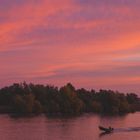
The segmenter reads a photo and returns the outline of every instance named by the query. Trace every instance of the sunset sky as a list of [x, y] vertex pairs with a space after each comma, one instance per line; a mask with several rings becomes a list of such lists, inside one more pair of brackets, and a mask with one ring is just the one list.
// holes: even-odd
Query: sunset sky
[[58, 86], [60, 86], [70, 82], [78, 88], [83, 87], [89, 89], [93, 88], [96, 89], [111, 89], [126, 92], [135, 92], [140, 93], [140, 0], [0, 0], [0, 87], [6, 86], [16, 82], [21, 82], [25, 81], [29, 82], [45, 84], [52, 84]]

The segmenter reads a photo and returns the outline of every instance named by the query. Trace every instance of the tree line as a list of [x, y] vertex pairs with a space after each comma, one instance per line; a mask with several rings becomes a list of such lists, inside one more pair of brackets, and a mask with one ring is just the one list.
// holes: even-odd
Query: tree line
[[77, 115], [83, 113], [87, 113], [92, 112], [96, 113], [103, 114], [115, 115], [128, 113], [138, 111], [140, 110], [140, 100], [137, 94], [133, 93], [126, 93], [128, 94], [121, 93], [117, 91], [107, 90], [101, 90], [97, 91], [93, 90], [87, 90], [83, 88], [79, 89], [75, 89], [75, 88], [70, 82], [66, 85], [59, 88], [54, 86], [37, 84], [38, 85], [32, 84], [33, 83], [28, 84], [26, 82], [22, 83], [16, 83], [10, 86], [6, 87], [0, 89], [0, 113], [12, 113], [22, 115], [39, 114], [44, 113], [48, 115]]

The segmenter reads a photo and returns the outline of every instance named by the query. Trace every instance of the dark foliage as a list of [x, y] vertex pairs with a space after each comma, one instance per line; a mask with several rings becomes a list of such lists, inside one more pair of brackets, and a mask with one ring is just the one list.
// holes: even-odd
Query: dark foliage
[[110, 114], [112, 115], [121, 114], [138, 111], [140, 110], [140, 100], [136, 94], [132, 93], [127, 93], [127, 94], [111, 91], [113, 90], [101, 90], [97, 92], [94, 90], [89, 91], [82, 88], [83, 89], [77, 89], [77, 91], [73, 85], [69, 83], [59, 89], [56, 87], [48, 85], [47, 86], [41, 85], [28, 84], [24, 83], [11, 85], [11, 86], [0, 89], [0, 113], [14, 113], [23, 115], [34, 114], [38, 114], [43, 113], [51, 115], [75, 115], [80, 114], [86, 112], [91, 112], [103, 114]]

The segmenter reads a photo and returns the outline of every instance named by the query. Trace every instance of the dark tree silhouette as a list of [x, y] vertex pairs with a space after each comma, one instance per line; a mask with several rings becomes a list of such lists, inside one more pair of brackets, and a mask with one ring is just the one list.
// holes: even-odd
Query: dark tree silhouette
[[101, 114], [108, 114], [115, 115], [138, 111], [140, 110], [140, 100], [137, 94], [131, 93], [124, 94], [124, 93], [115, 92], [111, 90], [101, 90], [97, 92], [94, 90], [89, 91], [83, 88], [79, 89], [75, 89], [75, 87], [70, 83], [60, 88], [53, 86], [49, 85], [43, 86], [45, 85], [40, 85], [28, 84], [25, 82], [23, 83], [18, 83], [11, 85], [11, 86], [0, 89], [0, 113], [12, 113], [24, 115], [37, 114], [43, 113], [51, 115], [59, 115], [57, 114], [66, 115], [75, 115], [80, 114], [86, 112], [93, 112]]

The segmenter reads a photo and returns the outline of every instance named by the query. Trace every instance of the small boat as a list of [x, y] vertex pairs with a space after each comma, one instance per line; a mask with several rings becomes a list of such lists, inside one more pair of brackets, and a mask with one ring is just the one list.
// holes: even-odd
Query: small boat
[[99, 129], [102, 131], [107, 132], [105, 133], [109, 133], [113, 132], [114, 128], [111, 127], [107, 128], [100, 126], [99, 125]]

